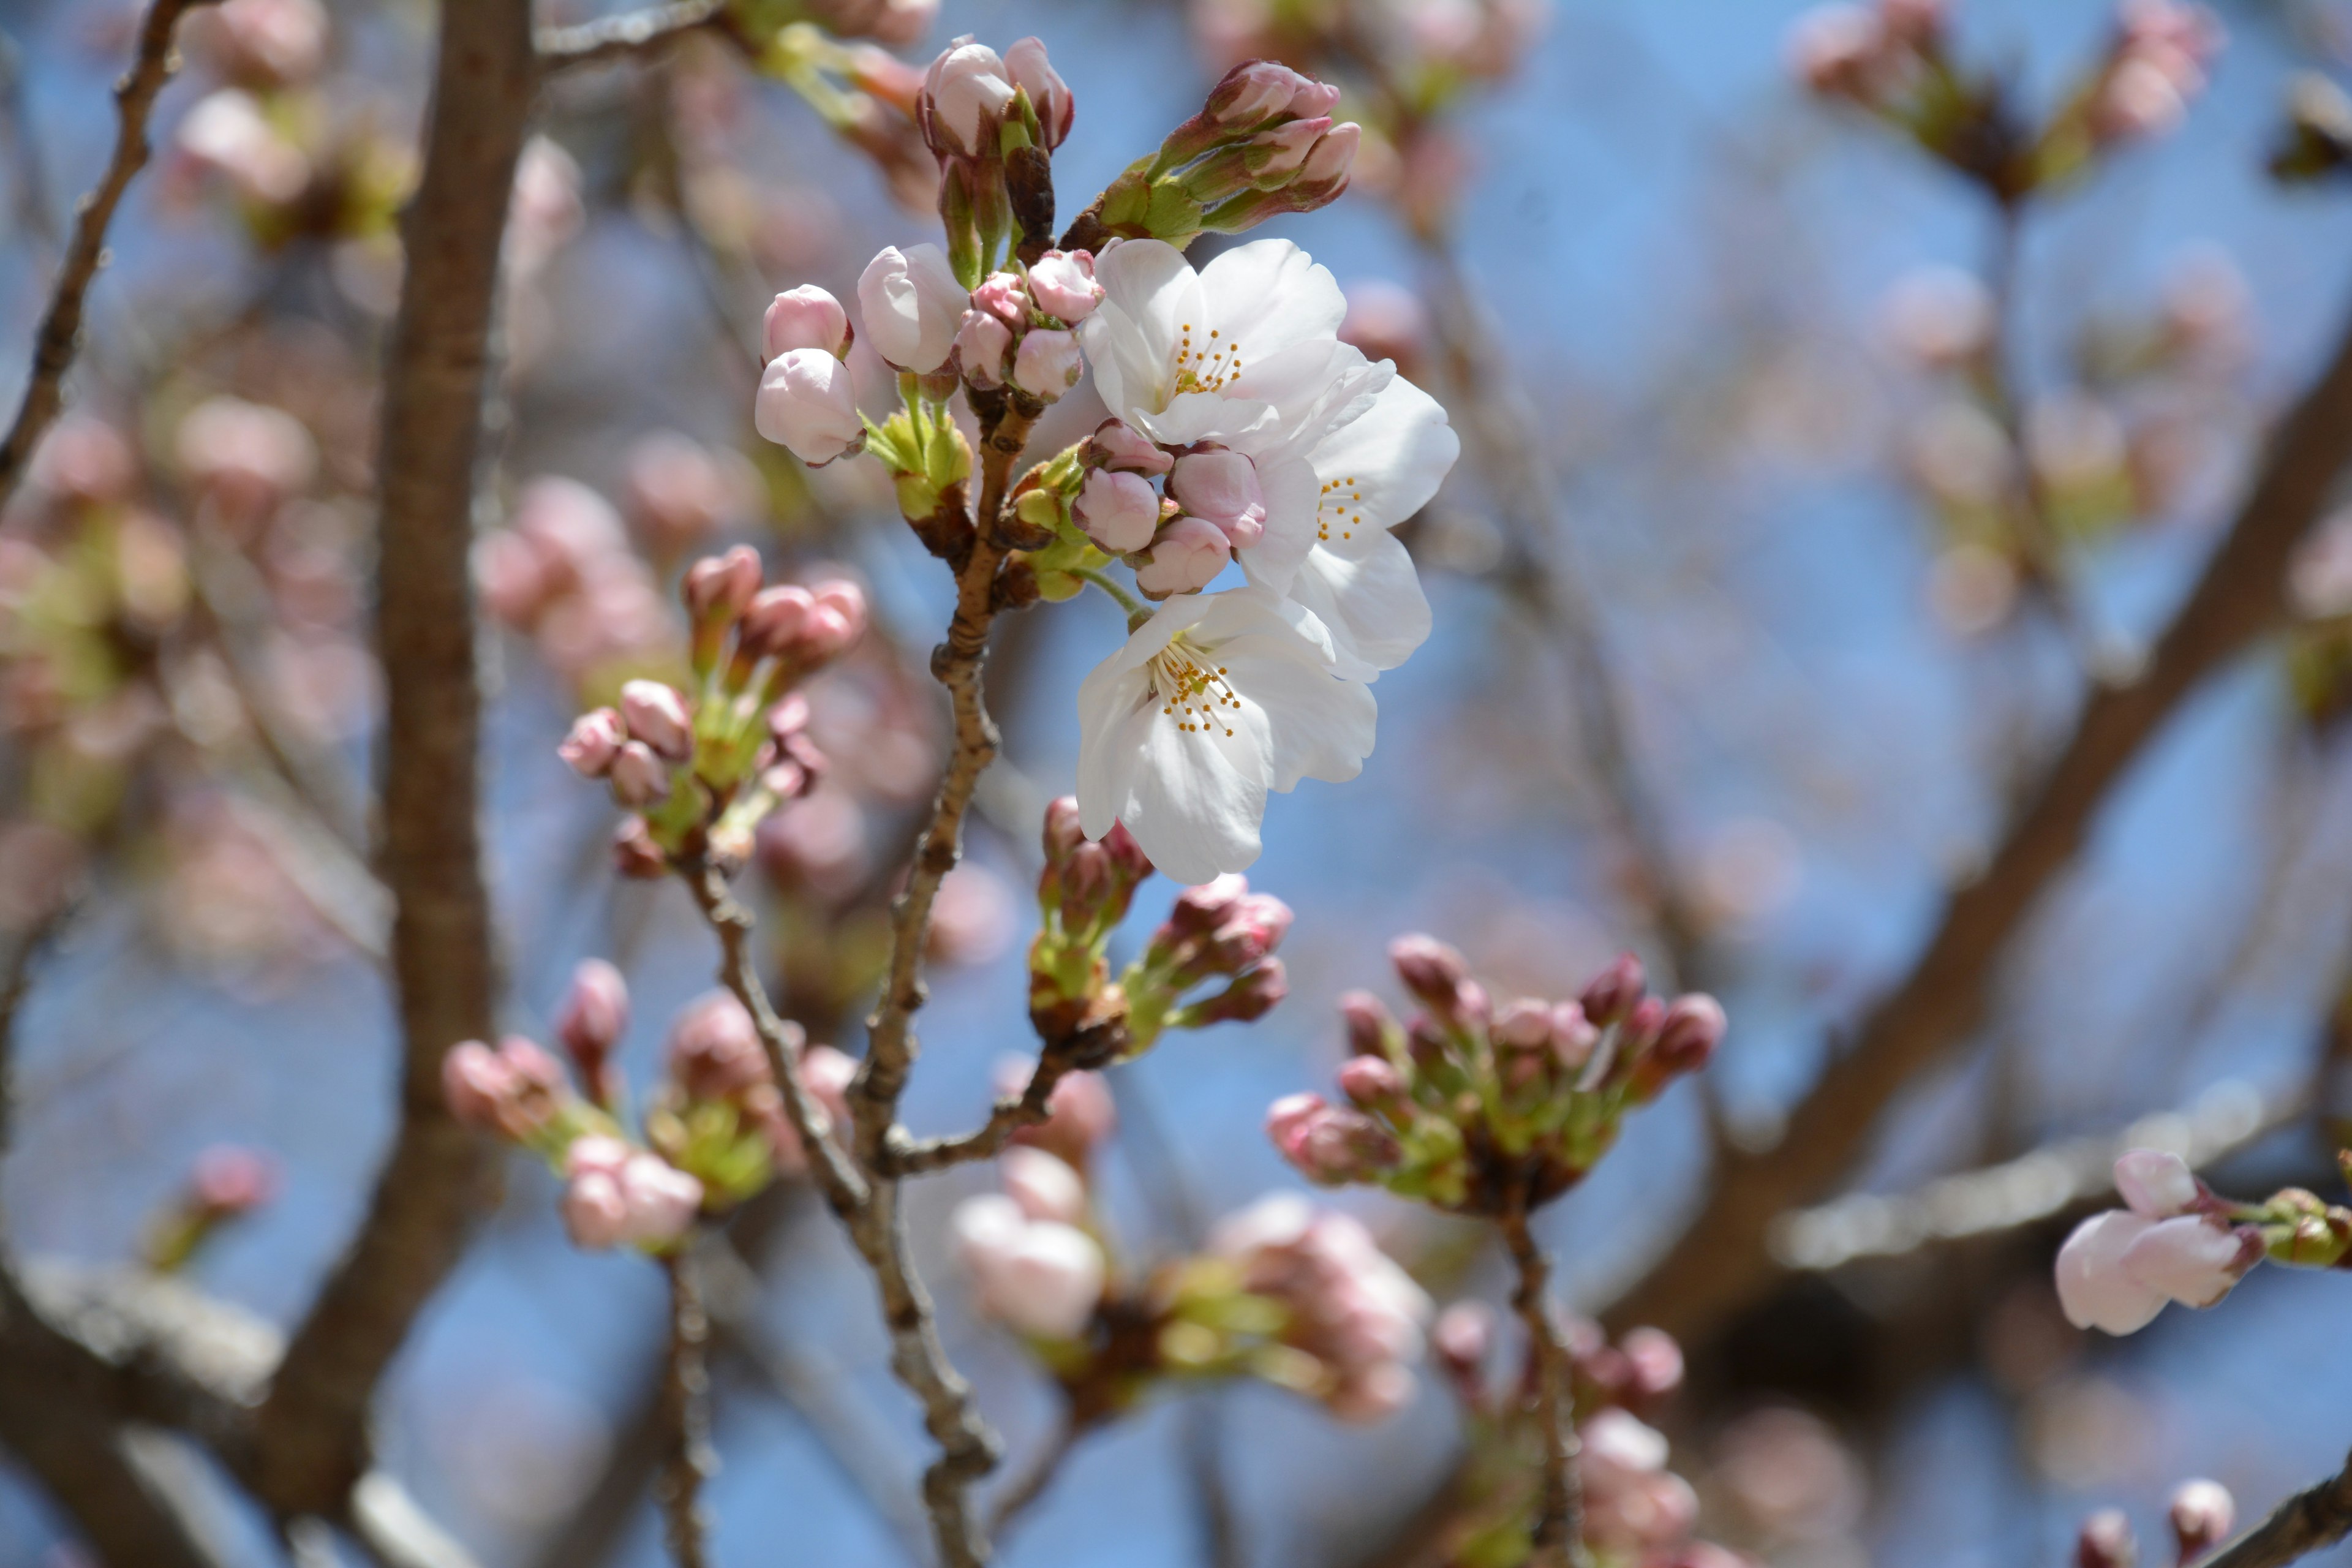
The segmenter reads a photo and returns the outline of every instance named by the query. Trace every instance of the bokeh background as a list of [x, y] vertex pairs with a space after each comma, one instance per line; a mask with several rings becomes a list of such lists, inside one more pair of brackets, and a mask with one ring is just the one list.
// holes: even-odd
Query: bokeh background
[[[2162, 626], [2228, 517], [2270, 419], [2328, 353], [2352, 289], [2352, 195], [2265, 173], [2294, 73], [2351, 69], [2352, 8], [2318, 0], [2238, 0], [2210, 89], [2174, 133], [2128, 146], [2076, 186], [2030, 205], [2006, 331], [2077, 570], [2072, 626], [1987, 542], [1987, 467], [2009, 459], [1950, 376], [1937, 334], [1966, 331], [1997, 222], [1980, 194], [1916, 148], [1802, 89], [1784, 63], [1788, 0], [1555, 0], [1512, 70], [1471, 84], [1447, 108], [1448, 157], [1279, 222], [1406, 344], [1462, 420], [1503, 421], [1530, 446], [1530, 474], [1476, 440], [1438, 501], [1412, 528], [1437, 629], [1417, 658], [1380, 682], [1381, 742], [1359, 782], [1305, 785], [1269, 812], [1251, 873], [1295, 908], [1290, 996], [1270, 1017], [1173, 1040], [1115, 1077], [1123, 1121], [1104, 1174], [1124, 1251], [1180, 1250], [1206, 1219], [1296, 1184], [1260, 1131], [1270, 1100], [1325, 1084], [1342, 1050], [1332, 1000], [1387, 989], [1383, 948], [1427, 929], [1459, 945], [1500, 991], [1569, 995], [1601, 962], [1681, 957], [1734, 1020], [1704, 1085], [1679, 1087], [1591, 1180], [1542, 1216], [1580, 1307], [1599, 1311], [1671, 1241], [1706, 1184], [1710, 1131], [1764, 1148], [1861, 1007], [1900, 975], [2053, 749], [2088, 679]], [[220, 79], [200, 54], [158, 121], [166, 147], [115, 235], [75, 405], [117, 434], [207, 618], [207, 653], [137, 699], [22, 674], [33, 567], [5, 560], [0, 918], [19, 934], [85, 869], [86, 889], [24, 1009], [1, 1193], [17, 1255], [119, 1263], [135, 1256], [202, 1150], [266, 1151], [281, 1177], [274, 1199], [211, 1239], [188, 1267], [204, 1289], [291, 1322], [359, 1215], [394, 1116], [383, 917], [362, 842], [376, 678], [364, 650], [371, 358], [397, 276], [381, 223], [404, 176], [429, 47], [429, 12], [399, 0], [338, 0], [317, 122], [278, 127], [312, 162], [292, 217], [257, 194], [268, 161], [210, 163], [173, 139]], [[649, 1080], [670, 1014], [710, 985], [708, 933], [677, 889], [616, 882], [604, 853], [613, 819], [552, 748], [584, 692], [667, 636], [664, 575], [719, 542], [834, 563], [868, 584], [878, 635], [818, 696], [839, 773], [778, 822], [757, 871], [792, 1009], [854, 1052], [881, 898], [940, 755], [941, 710], [920, 658], [946, 618], [945, 578], [851, 465], [809, 476], [749, 430], [758, 314], [769, 291], [817, 281], [845, 297], [877, 247], [935, 228], [803, 98], [713, 46], [582, 77], [551, 92], [512, 241], [493, 529], [535, 506], [639, 562], [580, 614], [530, 632], [493, 626], [488, 756], [505, 1021], [543, 1037], [573, 963], [612, 955], [638, 999], [625, 1063]], [[2190, 1474], [2225, 1481], [2252, 1511], [2335, 1468], [2350, 1436], [2340, 1282], [2259, 1272], [2223, 1309], [2173, 1312], [2128, 1342], [2066, 1328], [2046, 1281], [2061, 1226], [1792, 1270], [1767, 1302], [1687, 1345], [1691, 1382], [1664, 1419], [1711, 1534], [1777, 1564], [2058, 1563], [2093, 1506], [2121, 1506], [2159, 1540], [2170, 1485]], [[2352, 752], [2336, 717], [2331, 620], [2352, 598], [2325, 556], [2297, 575], [2311, 623], [2208, 684], [2113, 793], [2077, 862], [2019, 931], [1964, 1051], [1912, 1086], [1873, 1133], [1857, 1190], [1887, 1194], [2200, 1107], [2236, 1151], [2212, 1172], [2225, 1191], [2332, 1178], [2310, 1110], [2352, 964]], [[517, 1158], [461, 1269], [413, 1336], [380, 1402], [384, 1454], [420, 1500], [491, 1564], [651, 1563], [660, 1559], [651, 1505], [626, 1483], [659, 1359], [658, 1272], [634, 1257], [578, 1252], [555, 1217], [555, 1183]], [[1370, 1564], [1455, 1461], [1459, 1420], [1434, 1379], [1394, 1419], [1370, 1428], [1265, 1387], [1166, 1401], [1085, 1444], [1005, 1548], [1006, 1562], [1161, 1566], [1208, 1563], [1212, 1510], [1254, 1564]], [[920, 1561], [908, 1543], [919, 1425], [886, 1367], [869, 1288], [806, 1193], [764, 1199], [756, 1279], [718, 1370], [719, 1563]], [[1009, 733], [958, 875], [908, 1104], [917, 1131], [971, 1121], [1025, 1042], [1037, 812], [1070, 787], [1078, 680], [1114, 645], [1115, 612], [1098, 599], [1039, 610], [1004, 629], [991, 693]], [[9, 0], [0, 366], [23, 364], [71, 195], [94, 176], [131, 14], [111, 0]], [[1055, 160], [1066, 212], [1193, 110], [1219, 67], [1183, 5], [1146, 0], [946, 0], [931, 39], [1041, 36], [1077, 96], [1077, 132]], [[2112, 9], [2093, 0], [1960, 0], [1958, 47], [2046, 103], [2107, 47]], [[1017, 1455], [1045, 1436], [1050, 1396], [1016, 1344], [968, 1311], [940, 1234], [968, 1170], [918, 1186], [918, 1245], [942, 1299], [947, 1335]], [[1442, 1300], [1506, 1288], [1474, 1237], [1363, 1193], [1356, 1211]], [[1580, 638], [1596, 638], [1663, 867], [1633, 847], [1580, 719]], [[1442, 266], [1462, 280], [1492, 355], [1469, 407], [1423, 320]], [[265, 419], [226, 479], [179, 433], [191, 410], [224, 395], [291, 414], [305, 443]], [[0, 1460], [0, 1564], [78, 1560], [39, 1493]], [[279, 1550], [225, 1501], [222, 1521], [258, 1563]], [[2153, 365], [2116, 373], [2116, 344], [2169, 345]], [[1071, 439], [1097, 417], [1083, 392], [1055, 412]], [[1660, 941], [1662, 899], [1688, 918], [1680, 947]]]

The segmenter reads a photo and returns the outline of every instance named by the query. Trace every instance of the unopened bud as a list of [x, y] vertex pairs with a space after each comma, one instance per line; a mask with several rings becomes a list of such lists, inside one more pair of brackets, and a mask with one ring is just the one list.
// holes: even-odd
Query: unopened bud
[[1351, 1058], [1340, 1069], [1338, 1078], [1339, 1085], [1353, 1104], [1369, 1110], [1397, 1103], [1407, 1092], [1403, 1076], [1383, 1056], [1361, 1055]]
[[1396, 939], [1390, 946], [1389, 956], [1402, 984], [1443, 1022], [1457, 1023], [1464, 1013], [1465, 990], [1472, 988], [1466, 963], [1453, 947], [1425, 934], [1412, 934]]
[[1685, 1375], [1685, 1358], [1676, 1339], [1661, 1329], [1644, 1326], [1628, 1330], [1617, 1345], [1628, 1367], [1628, 1393], [1638, 1400], [1658, 1400], [1680, 1386]]
[[1728, 1026], [1723, 1009], [1712, 996], [1696, 993], [1680, 997], [1665, 1011], [1654, 1053], [1664, 1069], [1671, 1073], [1694, 1073], [1707, 1065]]
[[671, 762], [684, 762], [693, 752], [692, 716], [681, 693], [663, 682], [640, 679], [625, 682], [620, 695], [620, 711], [633, 740], [643, 742], [660, 757]]
[[655, 839], [642, 817], [632, 815], [624, 818], [615, 829], [613, 849], [615, 870], [623, 877], [642, 880], [656, 880], [667, 876], [668, 857]]
[[1163, 931], [1177, 937], [1208, 934], [1228, 920], [1248, 890], [1247, 879], [1237, 873], [1225, 873], [1205, 883], [1187, 888], [1175, 900]]
[[1217, 972], [1235, 973], [1265, 960], [1276, 950], [1294, 921], [1293, 912], [1286, 903], [1271, 895], [1253, 893], [1238, 900], [1209, 940], [1209, 958]]
[[575, 971], [570, 989], [557, 1016], [554, 1031], [583, 1071], [593, 1078], [625, 1032], [629, 1013], [629, 997], [625, 981], [615, 966], [601, 959], [584, 960]]
[[650, 805], [666, 799], [670, 792], [668, 767], [648, 744], [641, 741], [632, 740], [621, 746], [611, 765], [610, 779], [614, 797], [625, 805], [636, 809]]
[[1181, 1021], [1192, 1027], [1220, 1022], [1251, 1022], [1265, 1016], [1287, 996], [1286, 970], [1279, 958], [1269, 958], [1234, 980], [1219, 994], [1182, 1009]]
[[1147, 854], [1123, 824], [1116, 822], [1100, 842], [1124, 877], [1138, 881], [1153, 874], [1154, 868]]
[[2220, 1482], [2200, 1479], [2186, 1481], [2175, 1490], [2169, 1503], [2168, 1517], [2183, 1567], [2216, 1546], [2231, 1533], [2236, 1518], [2233, 1496]]
[[764, 352], [771, 359], [797, 349], [816, 349], [838, 358], [845, 357], [855, 336], [845, 310], [829, 291], [813, 285], [804, 285], [776, 295], [763, 318]]
[[2126, 1515], [2118, 1510], [2102, 1510], [2084, 1519], [2078, 1536], [2075, 1555], [2076, 1568], [2137, 1568], [2137, 1547]]
[[1081, 824], [1079, 808], [1075, 796], [1062, 796], [1049, 803], [1045, 814], [1043, 835], [1044, 852], [1049, 866], [1060, 864], [1079, 844], [1086, 842]]
[[282, 1180], [278, 1162], [266, 1152], [239, 1145], [221, 1144], [206, 1148], [197, 1156], [190, 1175], [189, 1194], [193, 1205], [206, 1219], [221, 1219], [245, 1214], [269, 1203], [278, 1194]]
[[724, 1100], [772, 1080], [767, 1056], [750, 1014], [731, 993], [721, 991], [709, 994], [690, 1005], [677, 1017], [667, 1045], [667, 1070], [690, 1100]]
[[1159, 475], [1170, 472], [1174, 458], [1150, 439], [1116, 418], [1101, 424], [1085, 446], [1084, 458], [1088, 467], [1106, 468], [1145, 475]]
[[1304, 1093], [1280, 1100], [1268, 1109], [1266, 1132], [1285, 1158], [1309, 1179], [1324, 1185], [1367, 1178], [1394, 1164], [1402, 1154], [1392, 1136], [1376, 1121], [1356, 1110], [1330, 1106], [1317, 1094]]
[[1483, 1395], [1483, 1371], [1495, 1340], [1496, 1318], [1493, 1310], [1481, 1300], [1462, 1300], [1446, 1307], [1431, 1331], [1430, 1346], [1440, 1366], [1463, 1396], [1475, 1401]]
[[1394, 1019], [1381, 1000], [1367, 991], [1357, 990], [1343, 994], [1337, 1004], [1346, 1028], [1349, 1050], [1357, 1056], [1385, 1056], [1387, 1041], [1397, 1026]]
[[1542, 1050], [1551, 1039], [1551, 1005], [1536, 998], [1517, 998], [1496, 1008], [1489, 1031], [1491, 1040], [1497, 1048], [1528, 1051]]
[[1642, 998], [1647, 982], [1640, 961], [1630, 953], [1622, 953], [1588, 984], [1579, 1000], [1585, 1017], [1596, 1027], [1605, 1028], [1620, 1020]]
[[628, 736], [621, 715], [612, 708], [597, 708], [579, 717], [557, 750], [562, 759], [583, 777], [596, 778], [605, 776]]
[[741, 615], [759, 591], [762, 574], [759, 554], [749, 546], [736, 546], [722, 554], [698, 559], [686, 571], [681, 595], [689, 614], [698, 623], [709, 621], [731, 622]]

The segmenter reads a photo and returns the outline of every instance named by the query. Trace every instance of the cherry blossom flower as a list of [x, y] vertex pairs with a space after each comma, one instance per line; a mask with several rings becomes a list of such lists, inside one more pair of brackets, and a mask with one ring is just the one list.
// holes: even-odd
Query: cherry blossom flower
[[1355, 777], [1373, 744], [1376, 710], [1370, 689], [1339, 672], [1329, 635], [1313, 616], [1262, 587], [1173, 598], [1084, 679], [1078, 697], [1081, 730], [1077, 793], [1085, 832], [1098, 839], [1121, 821], [1159, 869], [1187, 885], [1247, 868], [1260, 852], [1259, 828], [1268, 791], [1288, 791], [1307, 776], [1339, 783]]
[[865, 433], [849, 370], [833, 353], [814, 348], [794, 348], [772, 360], [762, 374], [755, 405], [755, 426], [762, 437], [785, 447], [811, 467], [821, 467], [862, 447]]
[[861, 276], [857, 291], [861, 316], [868, 341], [884, 360], [899, 369], [925, 374], [936, 371], [947, 358], [971, 297], [957, 279], [944, 252], [936, 245], [923, 244], [907, 247], [887, 247], [875, 257]]

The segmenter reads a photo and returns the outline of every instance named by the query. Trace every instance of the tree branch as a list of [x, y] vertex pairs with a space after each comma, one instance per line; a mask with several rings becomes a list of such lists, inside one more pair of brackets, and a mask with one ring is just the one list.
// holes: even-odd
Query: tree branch
[[1954, 892], [1939, 925], [1901, 983], [1868, 1013], [1846, 1054], [1833, 1060], [1790, 1119], [1782, 1141], [1769, 1152], [1726, 1153], [1703, 1208], [1671, 1252], [1611, 1310], [1615, 1323], [1653, 1322], [1691, 1343], [1769, 1288], [1776, 1269], [1767, 1241], [1776, 1215], [1816, 1199], [1845, 1173], [1862, 1151], [1880, 1113], [1910, 1079], [1959, 1042], [1979, 1021], [1987, 981], [2009, 940], [2074, 855], [2108, 793], [2192, 689], [2281, 618], [2284, 572], [2294, 545], [2319, 516], [2352, 446], [2352, 334], [2346, 335], [2320, 376], [2278, 430], [2251, 494], [2134, 683], [2094, 690], [2042, 786], [1975, 879]]
[[152, 0], [140, 26], [133, 65], [114, 85], [118, 125], [112, 155], [98, 184], [79, 204], [73, 229], [36, 338], [33, 365], [16, 418], [0, 447], [0, 510], [5, 508], [20, 483], [30, 457], [63, 406], [63, 381], [77, 354], [87, 290], [107, 258], [105, 235], [125, 189], [151, 155], [147, 124], [155, 100], [179, 63], [172, 37], [184, 12], [212, 0]]
[[2352, 1532], [2352, 1456], [2347, 1456], [2345, 1468], [2333, 1477], [2287, 1499], [2264, 1521], [2205, 1560], [2200, 1568], [2273, 1568], [2336, 1543]]
[[661, 1402], [664, 1456], [656, 1488], [664, 1520], [666, 1542], [677, 1568], [706, 1568], [708, 1520], [699, 1500], [702, 1484], [715, 1467], [709, 1441], [709, 1380], [706, 1355], [709, 1329], [689, 1242], [663, 1261], [670, 1289], [669, 1332]]
[[1517, 1272], [1512, 1305], [1528, 1332], [1538, 1370], [1536, 1394], [1538, 1421], [1543, 1447], [1543, 1472], [1530, 1543], [1534, 1568], [1565, 1568], [1583, 1558], [1581, 1491], [1577, 1466], [1578, 1446], [1570, 1394], [1570, 1350], [1548, 1297], [1549, 1264], [1531, 1232], [1523, 1195], [1497, 1219]]
[[665, 4], [576, 25], [541, 28], [536, 37], [537, 52], [544, 71], [554, 73], [646, 55], [667, 46], [686, 34], [709, 27], [723, 27], [727, 22], [727, 0], [674, 0]]
[[451, 1118], [438, 1088], [441, 1057], [458, 1040], [488, 1035], [492, 1025], [492, 934], [478, 844], [478, 696], [469, 566], [474, 474], [502, 229], [536, 78], [528, 0], [472, 0], [445, 6], [422, 177], [404, 225], [406, 271], [385, 368], [377, 631], [387, 694], [381, 868], [396, 902], [392, 947], [403, 1034], [399, 1130], [361, 1228], [293, 1340], [257, 1421], [257, 1480], [262, 1496], [282, 1514], [337, 1511], [366, 1468], [365, 1417], [374, 1386], [420, 1308], [453, 1265], [489, 1169], [480, 1143]]

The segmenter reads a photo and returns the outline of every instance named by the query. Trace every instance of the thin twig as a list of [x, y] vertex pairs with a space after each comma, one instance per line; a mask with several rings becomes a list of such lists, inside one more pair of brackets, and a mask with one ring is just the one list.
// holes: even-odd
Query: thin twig
[[1050, 1102], [1056, 1088], [1070, 1069], [1066, 1061], [1050, 1053], [1039, 1058], [1021, 1093], [997, 1099], [986, 1121], [973, 1131], [961, 1135], [917, 1141], [894, 1141], [886, 1152], [885, 1167], [894, 1175], [909, 1175], [929, 1173], [992, 1157], [1003, 1150], [1022, 1129], [1044, 1123], [1051, 1115]]
[[149, 158], [148, 121], [155, 100], [179, 63], [172, 37], [183, 13], [212, 0], [152, 0], [141, 23], [133, 65], [113, 86], [119, 124], [112, 155], [99, 183], [79, 204], [74, 227], [37, 332], [29, 379], [13, 425], [0, 446], [0, 509], [5, 509], [22, 479], [28, 459], [63, 405], [63, 381], [77, 354], [87, 290], [107, 258], [105, 235], [125, 189]]
[[728, 0], [673, 0], [665, 4], [576, 25], [541, 28], [537, 35], [537, 49], [542, 70], [552, 73], [645, 55], [666, 47], [688, 32], [725, 25]]
[[700, 1501], [702, 1485], [716, 1467], [709, 1438], [709, 1379], [706, 1354], [709, 1331], [689, 1242], [663, 1260], [670, 1292], [669, 1331], [661, 1404], [665, 1452], [656, 1489], [664, 1521], [666, 1542], [677, 1568], [706, 1568], [708, 1520]]
[[1537, 1366], [1536, 1412], [1543, 1447], [1543, 1471], [1531, 1542], [1534, 1568], [1567, 1568], [1583, 1558], [1581, 1491], [1577, 1461], [1579, 1446], [1570, 1406], [1570, 1350], [1549, 1299], [1549, 1262], [1531, 1232], [1523, 1197], [1497, 1218], [1517, 1271], [1512, 1306], [1527, 1331]]
[[2352, 1456], [2348, 1456], [2344, 1468], [2333, 1477], [2287, 1499], [2263, 1522], [2205, 1560], [2200, 1568], [2273, 1568], [2337, 1543], [2352, 1531]]
[[1871, 1009], [1845, 1054], [1835, 1058], [1789, 1119], [1781, 1141], [1768, 1152], [1730, 1153], [1720, 1161], [1707, 1199], [1675, 1247], [1608, 1314], [1615, 1324], [1653, 1323], [1692, 1343], [1768, 1288], [1776, 1271], [1768, 1239], [1777, 1215], [1816, 1200], [1851, 1167], [1886, 1107], [1914, 1078], [1969, 1035], [1979, 1020], [1988, 978], [2042, 894], [2066, 867], [2112, 791], [2192, 690], [2282, 620], [2284, 567], [2296, 544], [2320, 515], [2352, 448], [2352, 332], [2346, 333], [2314, 384], [2282, 426], [2234, 523], [2132, 684], [2093, 690], [2043, 784], [1975, 878], [1954, 890], [1941, 921], [1900, 982]]
[[477, 458], [502, 232], [536, 80], [529, 0], [470, 0], [444, 7], [421, 181], [403, 226], [406, 261], [399, 314], [385, 354], [376, 631], [386, 690], [381, 873], [396, 900], [392, 950], [402, 1029], [399, 1127], [362, 1225], [294, 1338], [256, 1422], [256, 1472], [262, 1496], [278, 1514], [338, 1514], [367, 1466], [366, 1417], [375, 1386], [424, 1304], [454, 1264], [491, 1171], [482, 1142], [454, 1121], [439, 1089], [442, 1058], [456, 1042], [488, 1036], [493, 1025], [493, 933], [478, 844], [479, 693], [469, 559]]

